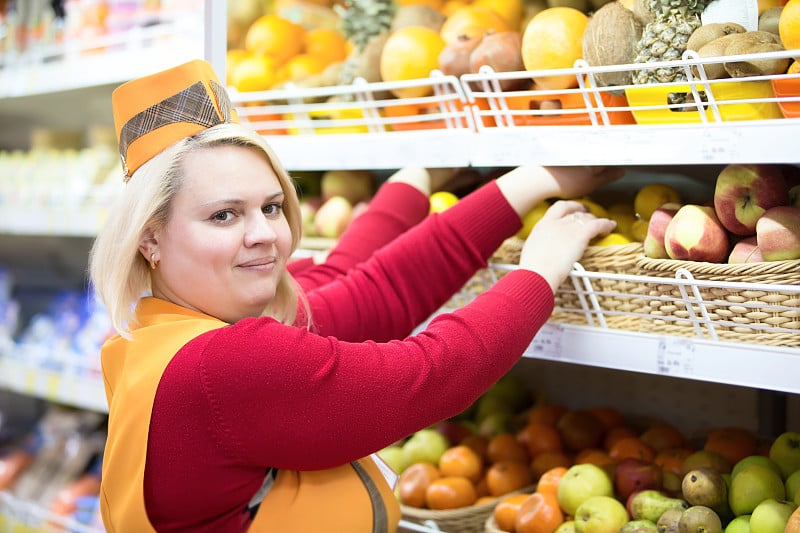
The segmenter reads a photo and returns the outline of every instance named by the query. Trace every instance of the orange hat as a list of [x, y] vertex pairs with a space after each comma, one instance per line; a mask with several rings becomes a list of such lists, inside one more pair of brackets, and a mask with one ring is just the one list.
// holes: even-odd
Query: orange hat
[[141, 165], [174, 143], [215, 125], [238, 121], [225, 88], [219, 81], [209, 62], [202, 60], [194, 60], [172, 68], [127, 82], [115, 89], [112, 95], [112, 106], [125, 183]]

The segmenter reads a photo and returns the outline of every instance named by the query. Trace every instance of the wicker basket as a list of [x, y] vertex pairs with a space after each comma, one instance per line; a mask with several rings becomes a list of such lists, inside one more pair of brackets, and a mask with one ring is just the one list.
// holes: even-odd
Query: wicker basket
[[[765, 262], [745, 264], [725, 264], [641, 258], [636, 265], [642, 276], [670, 278], [671, 283], [654, 283], [642, 284], [646, 287], [647, 305], [641, 311], [650, 316], [641, 321], [641, 331], [672, 335], [695, 337], [790, 347], [800, 347], [800, 260]], [[690, 279], [676, 283], [676, 276], [680, 273], [684, 279], [689, 272]], [[769, 285], [776, 285], [774, 291]]]
[[[573, 276], [560, 287], [555, 296], [555, 308], [550, 321], [582, 325], [600, 325], [604, 322], [607, 327], [618, 329], [638, 330], [639, 318], [631, 313], [641, 308], [643, 303], [634, 296], [643, 290], [635, 281], [604, 278], [592, 278]], [[632, 243], [619, 245], [587, 247], [579, 263], [585, 271], [621, 274], [637, 274], [636, 262], [643, 257], [643, 247], [641, 243]], [[505, 241], [493, 259], [500, 263], [518, 264], [523, 241], [517, 238], [512, 238]], [[508, 271], [501, 264], [494, 266], [495, 276], [498, 278]]]
[[494, 508], [499, 501], [512, 494], [523, 493], [532, 493], [535, 489], [535, 485], [531, 485], [522, 489], [505, 494], [485, 503], [462, 508], [447, 510], [432, 510], [400, 505], [403, 519], [414, 523], [421, 524], [432, 521], [442, 531], [446, 533], [484, 533], [487, 519], [493, 515]]
[[499, 528], [497, 523], [493, 515], [494, 514], [490, 514], [485, 523], [484, 528], [484, 533], [508, 533], [503, 530]]

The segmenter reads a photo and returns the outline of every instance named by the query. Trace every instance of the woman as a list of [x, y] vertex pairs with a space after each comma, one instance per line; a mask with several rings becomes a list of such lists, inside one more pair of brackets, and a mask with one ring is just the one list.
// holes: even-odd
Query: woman
[[[614, 221], [593, 217], [578, 202], [557, 202], [532, 232], [521, 252], [520, 266], [465, 308], [437, 317], [419, 335], [405, 337], [452, 296], [521, 225], [521, 216], [544, 197], [577, 197], [621, 175], [610, 169], [520, 167], [487, 184], [440, 215], [429, 216], [383, 246], [377, 241], [369, 258], [352, 255], [337, 268], [313, 267], [297, 276], [323, 272], [301, 291], [285, 266], [300, 240], [300, 210], [292, 182], [263, 138], [237, 122], [209, 64], [198, 60], [121, 86], [114, 94], [114, 108], [127, 186], [92, 249], [90, 273], [119, 333], [104, 345], [101, 356], [110, 416], [100, 499], [107, 531], [278, 532], [393, 532], [401, 514], [391, 488], [369, 455], [421, 428], [461, 412], [513, 366], [552, 311], [554, 293], [593, 237], [613, 230]], [[425, 170], [409, 168], [408, 175], [421, 189], [398, 183], [422, 217], [427, 207]]]

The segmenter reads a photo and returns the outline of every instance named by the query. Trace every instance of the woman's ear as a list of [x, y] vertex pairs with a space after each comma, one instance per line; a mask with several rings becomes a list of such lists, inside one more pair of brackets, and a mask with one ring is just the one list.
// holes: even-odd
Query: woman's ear
[[148, 262], [152, 262], [154, 255], [157, 255], [158, 249], [158, 240], [154, 231], [150, 229], [146, 229], [143, 233], [139, 243], [139, 251]]

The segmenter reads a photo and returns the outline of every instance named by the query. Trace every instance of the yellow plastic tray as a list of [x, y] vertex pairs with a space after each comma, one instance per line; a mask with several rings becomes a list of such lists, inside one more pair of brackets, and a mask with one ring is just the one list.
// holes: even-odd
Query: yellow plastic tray
[[[735, 121], [784, 118], [780, 108], [775, 102], [754, 102], [732, 103], [739, 100], [774, 98], [774, 92], [770, 81], [726, 81], [709, 83], [708, 86], [716, 103], [722, 121]], [[687, 84], [649, 85], [625, 89], [632, 114], [638, 124], [693, 123], [702, 121], [701, 111], [690, 108], [668, 108], [668, 97], [670, 93], [686, 93], [691, 95], [691, 87]], [[710, 104], [706, 101], [702, 104], [708, 121], [716, 121]], [[698, 85], [697, 90], [703, 92], [704, 86]], [[644, 109], [653, 105], [653, 109]]]

